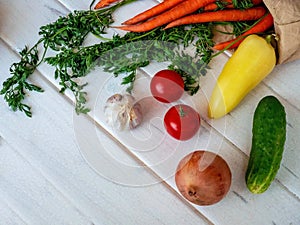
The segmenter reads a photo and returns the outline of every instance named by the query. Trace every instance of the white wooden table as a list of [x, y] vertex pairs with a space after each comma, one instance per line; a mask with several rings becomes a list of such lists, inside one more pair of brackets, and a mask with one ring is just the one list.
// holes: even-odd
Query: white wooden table
[[[0, 106], [0, 224], [81, 224], [230, 224], [234, 225], [247, 224], [260, 224], [295, 225], [300, 224], [300, 97], [300, 60], [277, 66], [274, 70], [256, 89], [251, 92], [233, 112], [219, 120], [210, 120], [207, 116], [207, 96], [213, 87], [214, 75], [218, 74], [227, 59], [223, 54], [211, 63], [212, 69], [207, 76], [202, 79], [201, 90], [196, 96], [190, 97], [186, 96], [181, 100], [193, 104], [202, 117], [202, 126], [196, 137], [187, 142], [177, 142], [163, 133], [161, 119], [167, 106], [162, 106], [147, 98], [148, 91], [143, 92], [136, 86], [135, 94], [143, 94], [150, 106], [157, 109], [148, 113], [142, 126], [131, 133], [117, 133], [105, 124], [101, 111], [104, 99], [116, 90], [105, 88], [119, 81], [108, 76], [88, 76], [89, 104], [93, 110], [86, 116], [78, 116], [74, 113], [73, 98], [68, 93], [61, 95], [50, 66], [41, 65], [30, 80], [45, 89], [43, 94], [31, 93], [26, 102], [32, 106], [33, 118], [27, 118], [23, 113], [11, 111], [1, 97]], [[251, 129], [253, 112], [259, 100], [269, 94], [277, 96], [284, 105], [287, 113], [287, 139], [281, 167], [275, 180], [267, 192], [260, 195], [251, 194], [246, 187], [244, 179], [251, 143]], [[90, 1], [78, 1], [56, 0], [48, 1], [0, 0], [0, 84], [9, 76], [9, 66], [20, 59], [17, 52], [27, 45], [32, 46], [37, 40], [39, 27], [51, 22], [73, 10], [88, 9]], [[228, 163], [231, 169], [233, 178], [231, 189], [226, 197], [220, 203], [207, 207], [201, 207], [188, 203], [177, 191], [174, 180], [174, 171], [181, 157], [196, 149], [206, 149], [220, 154]], [[116, 18], [118, 22], [156, 3], [155, 1], [140, 0], [118, 11]], [[150, 77], [162, 65], [152, 65], [143, 71], [140, 82], [147, 83]], [[141, 133], [149, 138], [141, 140]]]

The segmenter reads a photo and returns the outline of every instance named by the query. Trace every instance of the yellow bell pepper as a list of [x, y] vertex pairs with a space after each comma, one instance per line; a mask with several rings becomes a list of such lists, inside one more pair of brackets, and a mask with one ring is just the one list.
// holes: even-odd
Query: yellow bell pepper
[[210, 118], [219, 118], [225, 115], [234, 109], [250, 91], [256, 87], [267, 75], [271, 73], [276, 64], [276, 56], [274, 48], [270, 45], [270, 40], [265, 39], [257, 35], [253, 34], [245, 38], [244, 40], [226, 63], [221, 73], [218, 78], [209, 101], [209, 107], [208, 114]]

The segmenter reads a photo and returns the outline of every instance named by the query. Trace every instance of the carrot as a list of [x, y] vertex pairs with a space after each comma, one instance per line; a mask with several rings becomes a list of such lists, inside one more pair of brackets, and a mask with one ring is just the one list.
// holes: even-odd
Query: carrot
[[152, 19], [148, 20], [145, 22], [140, 24], [115, 27], [116, 28], [118, 28], [122, 30], [136, 32], [145, 32], [171, 22], [174, 20], [194, 12], [199, 9], [211, 3], [217, 1], [215, 0], [185, 0], [164, 13], [160, 14]]
[[[219, 5], [216, 3], [212, 3], [208, 5], [203, 8], [203, 11], [212, 11], [217, 10], [219, 9]], [[234, 3], [233, 5], [232, 0], [221, 0], [220, 2], [226, 9], [231, 8], [235, 8]], [[253, 6], [254, 6], [258, 5], [262, 3], [262, 0], [252, 0], [252, 2]]]
[[200, 13], [196, 14], [189, 15], [185, 17], [180, 18], [168, 24], [165, 28], [166, 29], [182, 25], [200, 23], [211, 22], [222, 21], [220, 22], [227, 21], [239, 21], [256, 20], [262, 17], [266, 13], [266, 9], [263, 7], [256, 7], [247, 9], [243, 10], [237, 9], [232, 9], [217, 11]]
[[226, 48], [229, 49], [233, 49], [238, 47], [245, 37], [251, 34], [260, 33], [265, 31], [273, 26], [273, 18], [271, 14], [269, 12], [265, 17], [260, 20], [260, 21], [247, 31], [238, 37], [232, 40], [224, 42], [214, 45], [213, 49], [214, 48], [216, 50], [222, 50]]
[[120, 0], [101, 0], [95, 5], [94, 9], [99, 9], [107, 6]]
[[121, 24], [127, 25], [131, 25], [136, 24], [140, 22], [144, 21], [157, 15], [167, 10], [184, 1], [186, 0], [165, 0], [165, 1], [160, 3], [149, 9], [141, 13], [126, 21]]
[[[213, 3], [211, 4], [210, 4], [204, 7], [203, 11], [214, 11], [219, 9], [219, 6], [217, 4]], [[227, 9], [231, 8], [234, 8], [234, 5], [232, 4], [227, 4], [227, 5], [223, 7]]]
[[[203, 11], [212, 11], [217, 10], [219, 9], [219, 5], [216, 3], [212, 3], [210, 4], [209, 4], [203, 8]], [[228, 7], [233, 8], [232, 0], [225, 0], [221, 1], [223, 3], [221, 4], [225, 4], [224, 5], [227, 9]]]

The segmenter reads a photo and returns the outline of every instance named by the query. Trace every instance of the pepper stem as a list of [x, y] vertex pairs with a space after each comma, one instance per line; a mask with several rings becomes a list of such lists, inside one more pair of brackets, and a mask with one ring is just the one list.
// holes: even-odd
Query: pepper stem
[[272, 35], [267, 35], [265, 38], [265, 39], [269, 45], [270, 43], [271, 45], [272, 37], [273, 39]]

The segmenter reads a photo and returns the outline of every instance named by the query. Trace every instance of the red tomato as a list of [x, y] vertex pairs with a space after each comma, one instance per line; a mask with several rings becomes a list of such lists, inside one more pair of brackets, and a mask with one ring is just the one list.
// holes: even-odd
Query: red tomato
[[178, 104], [178, 105], [173, 106], [169, 109], [165, 115], [164, 120], [164, 124], [165, 128], [169, 134], [173, 137], [178, 140], [187, 140], [191, 138], [196, 134], [200, 127], [201, 122], [200, 121], [200, 116], [197, 111], [196, 111], [191, 107], [187, 105], [182, 104]]
[[162, 70], [157, 73], [154, 76], [151, 80], [150, 86], [151, 92], [154, 98], [155, 98], [159, 101], [164, 103], [168, 103], [176, 101], [181, 97], [184, 92], [184, 82], [181, 76], [176, 72], [172, 70]]

